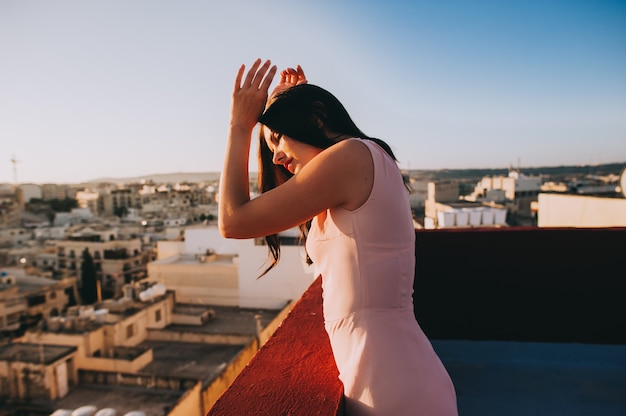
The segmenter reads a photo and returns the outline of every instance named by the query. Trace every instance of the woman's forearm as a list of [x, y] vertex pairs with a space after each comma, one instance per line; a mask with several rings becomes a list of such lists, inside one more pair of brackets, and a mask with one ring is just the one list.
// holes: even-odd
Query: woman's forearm
[[233, 237], [237, 224], [237, 209], [250, 200], [249, 177], [249, 162], [250, 144], [252, 132], [248, 127], [237, 125], [231, 125], [228, 138], [224, 165], [220, 177], [219, 196], [218, 205], [219, 209], [218, 216], [218, 223], [220, 231], [225, 237]]
[[269, 59], [262, 64], [260, 59], [256, 59], [244, 77], [245, 65], [241, 65], [236, 76], [232, 97], [231, 116], [225, 161], [220, 179], [218, 222], [219, 228], [223, 236], [230, 238], [237, 238], [242, 235], [241, 228], [245, 226], [245, 219], [241, 213], [243, 206], [250, 201], [248, 164], [250, 149], [251, 135], [266, 104], [269, 87], [276, 71], [276, 66], [271, 66]]

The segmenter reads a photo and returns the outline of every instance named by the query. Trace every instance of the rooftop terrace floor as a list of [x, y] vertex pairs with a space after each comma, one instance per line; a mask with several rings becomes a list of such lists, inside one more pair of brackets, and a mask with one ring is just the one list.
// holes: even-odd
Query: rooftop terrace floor
[[[206, 308], [214, 309], [215, 315], [209, 322], [201, 326], [175, 324], [171, 324], [165, 328], [170, 331], [192, 332], [206, 334], [216, 334], [223, 335], [230, 334], [256, 336], [257, 326], [255, 315], [260, 316], [262, 328], [266, 326], [282, 311], [279, 309], [259, 309], [241, 308], [230, 306], [206, 305]], [[179, 307], [180, 311], [185, 307]]]
[[165, 376], [199, 379], [208, 385], [215, 377], [219, 376], [228, 363], [240, 353], [243, 347], [238, 345], [218, 345], [198, 343], [176, 342], [144, 341], [139, 346], [152, 348], [154, 360], [142, 369], [139, 373], [167, 377]]
[[[114, 408], [119, 416], [135, 410], [143, 411], [147, 416], [163, 415], [166, 408], [170, 409], [174, 407], [184, 392], [178, 391], [159, 390], [128, 386], [108, 386], [87, 384], [77, 386], [65, 397], [56, 403], [54, 409], [66, 409], [71, 410], [88, 405], [94, 406], [98, 409], [109, 408]], [[38, 412], [23, 412], [14, 414], [41, 415], [45, 414]]]
[[552, 416], [556, 415], [579, 416], [626, 416], [626, 345], [543, 343], [496, 341], [433, 340], [432, 344], [446, 367], [455, 385], [460, 415]]

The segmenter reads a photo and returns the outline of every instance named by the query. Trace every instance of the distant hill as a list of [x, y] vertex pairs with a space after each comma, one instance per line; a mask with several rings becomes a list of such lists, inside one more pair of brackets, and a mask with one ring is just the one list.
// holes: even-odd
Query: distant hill
[[135, 177], [115, 178], [110, 177], [106, 178], [100, 178], [88, 181], [86, 183], [139, 183], [143, 181], [151, 181], [155, 183], [162, 184], [164, 183], [171, 184], [187, 182], [191, 183], [206, 182], [214, 182], [219, 180], [220, 172], [198, 172], [186, 173], [180, 172], [178, 173], [171, 173], [153, 174]]
[[[522, 173], [530, 176], [541, 175], [557, 178], [579, 177], [585, 175], [598, 175], [619, 174], [626, 166], [626, 162], [595, 165], [552, 166], [520, 168]], [[215, 182], [219, 180], [220, 172], [192, 172], [188, 173], [180, 172], [174, 173], [151, 174], [143, 176], [120, 178], [101, 178], [88, 181], [85, 183], [139, 183], [143, 181], [152, 181], [156, 183], [165, 183], [172, 184], [186, 182], [192, 183], [205, 182]], [[410, 170], [410, 176], [416, 178], [434, 180], [458, 179], [477, 180], [487, 176], [507, 175], [509, 170], [505, 168], [492, 169], [488, 168], [474, 169]], [[251, 180], [255, 180], [256, 172], [250, 172]]]
[[[586, 175], [603, 175], [614, 174], [619, 175], [622, 170], [626, 167], [626, 162], [621, 163], [615, 163], [595, 165], [552, 166], [520, 168], [521, 173], [530, 176], [548, 176], [554, 179], [566, 179], [572, 177], [580, 177]], [[508, 175], [509, 169], [504, 168], [494, 169], [452, 169], [430, 170], [410, 170], [410, 176], [416, 178], [438, 180], [457, 179], [478, 180], [486, 176], [491, 176]]]

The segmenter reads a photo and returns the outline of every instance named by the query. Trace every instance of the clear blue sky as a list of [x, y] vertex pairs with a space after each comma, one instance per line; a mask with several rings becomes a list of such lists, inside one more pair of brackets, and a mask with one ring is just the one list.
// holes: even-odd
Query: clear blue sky
[[77, 182], [103, 177], [126, 177], [160, 173], [220, 171], [223, 158], [232, 87], [238, 66], [259, 57], [270, 59], [280, 67], [302, 65], [310, 81], [331, 91], [342, 101], [363, 132], [387, 140], [399, 157], [401, 167], [415, 169], [528, 167], [626, 162], [626, 1], [590, 0], [529, 0], [335, 1], [89, 0], [0, 0], [0, 182], [14, 182], [12, 156], [16, 156], [18, 182]]

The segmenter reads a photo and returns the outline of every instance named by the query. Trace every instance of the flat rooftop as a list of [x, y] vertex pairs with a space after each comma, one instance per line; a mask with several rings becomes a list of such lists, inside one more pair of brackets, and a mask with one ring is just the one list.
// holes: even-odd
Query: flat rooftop
[[[184, 254], [182, 255], [168, 257], [155, 261], [154, 264], [166, 264], [189, 265], [194, 265], [211, 268], [217, 265], [223, 266], [226, 265], [237, 266], [234, 259], [238, 257], [234, 255], [217, 255], [197, 256]], [[204, 261], [200, 259], [204, 257]]]
[[432, 344], [450, 374], [455, 386], [460, 415], [471, 416], [528, 416], [551, 416], [556, 415], [579, 416], [587, 415], [626, 416], [626, 345], [487, 341], [433, 340]]
[[157, 376], [189, 378], [201, 380], [206, 387], [215, 377], [219, 376], [228, 363], [236, 357], [244, 347], [240, 345], [224, 345], [181, 342], [155, 341], [144, 341], [138, 345], [143, 348], [153, 348], [153, 361], [138, 372], [142, 374], [148, 374]]
[[129, 386], [116, 386], [81, 384], [71, 389], [70, 393], [55, 404], [54, 409], [66, 409], [71, 410], [88, 405], [92, 405], [99, 409], [108, 408], [116, 409], [117, 415], [123, 415], [128, 412], [135, 410], [139, 410], [145, 413], [146, 416], [163, 416], [165, 408], [172, 409], [185, 392], [181, 391], [151, 389]]
[[42, 362], [47, 365], [52, 363], [68, 354], [75, 352], [77, 348], [74, 346], [68, 346], [28, 343], [10, 343], [0, 347], [0, 361], [12, 361], [36, 364], [41, 364]]
[[[201, 326], [176, 324], [172, 324], [166, 327], [165, 330], [172, 331], [189, 332], [220, 335], [243, 335], [256, 336], [256, 315], [260, 316], [261, 324], [264, 329], [282, 310], [276, 309], [251, 309], [227, 306], [207, 305], [202, 307], [211, 309], [216, 313], [212, 319]], [[183, 312], [185, 307], [184, 305], [176, 305], [176, 312]], [[195, 306], [190, 310], [190, 314], [194, 311], [197, 306]]]

